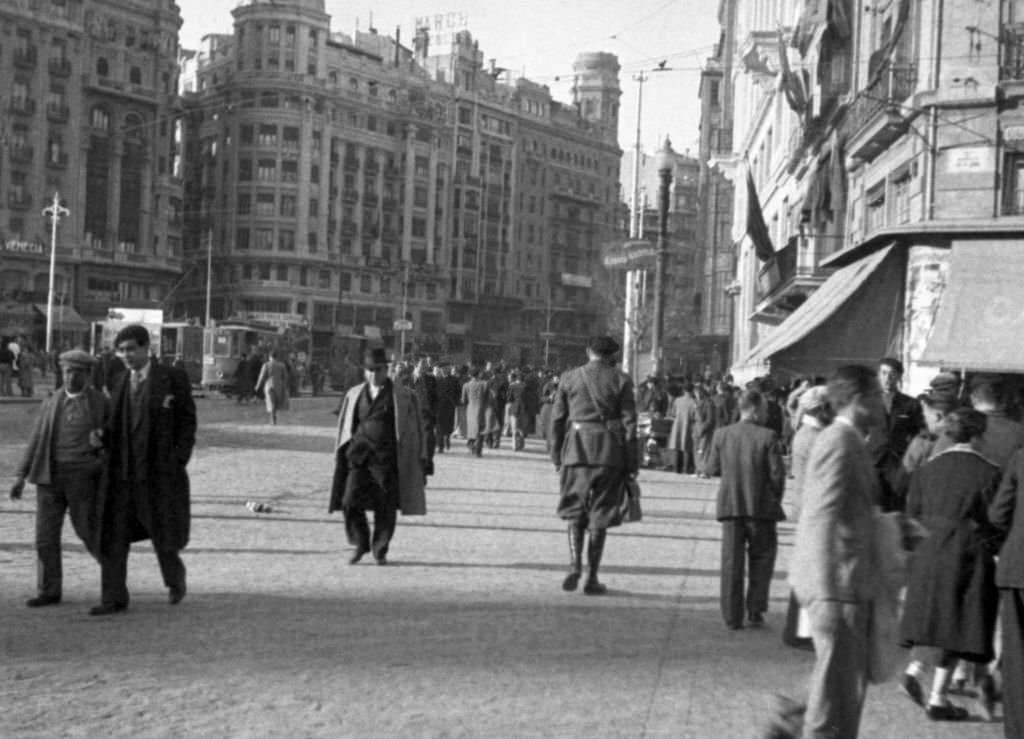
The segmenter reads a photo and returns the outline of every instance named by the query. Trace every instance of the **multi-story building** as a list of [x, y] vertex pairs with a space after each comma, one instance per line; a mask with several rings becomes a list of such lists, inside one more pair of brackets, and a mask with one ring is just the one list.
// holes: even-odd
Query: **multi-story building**
[[[683, 153], [673, 152], [669, 193], [667, 228], [668, 239], [665, 279], [665, 293], [662, 353], [662, 368], [670, 374], [688, 374], [702, 371], [704, 362], [696, 340], [703, 283], [696, 240], [699, 208], [698, 190], [700, 163], [687, 152]], [[654, 280], [653, 259], [648, 259], [644, 269], [635, 271], [638, 305], [632, 327], [638, 358], [636, 365], [638, 373], [645, 372], [651, 367], [646, 357], [650, 350], [654, 297]], [[658, 198], [661, 181], [656, 157], [642, 154], [639, 171], [641, 213], [640, 236], [653, 246], [657, 243], [660, 221]], [[620, 183], [624, 195], [630, 194], [634, 152], [627, 152], [622, 159]]]
[[[1021, 187], [1018, 147], [1024, 136], [1018, 102], [1024, 94], [1019, 3], [944, 3], [939, 0], [899, 0], [883, 4], [853, 0], [790, 6], [767, 0], [732, 0], [738, 14], [734, 145], [737, 182], [751, 169], [775, 246], [774, 258], [758, 260], [750, 243], [743, 244], [737, 272], [737, 368], [743, 373], [825, 371], [851, 361], [872, 362], [884, 354], [900, 355], [909, 369], [908, 387], [918, 390], [937, 367], [1000, 371], [1024, 371], [1024, 359], [1009, 336], [1024, 325], [1024, 307], [1018, 286], [1024, 274], [1024, 250], [1019, 247]], [[734, 236], [743, 237], [747, 203], [737, 197]], [[783, 17], [785, 44], [780, 45], [774, 17]]]
[[585, 335], [602, 323], [591, 275], [602, 243], [614, 229], [620, 151], [616, 143], [619, 91], [617, 58], [602, 52], [577, 57], [572, 106], [554, 102], [547, 88], [524, 79], [505, 84], [501, 70], [483, 65], [483, 55], [468, 32], [459, 32], [447, 49], [432, 49], [427, 29], [417, 31], [410, 48], [377, 32], [332, 33], [322, 0], [284, 0], [274, 3], [251, 2], [234, 9], [234, 33], [210, 36], [198, 58], [192, 92], [186, 95], [189, 125], [187, 163], [187, 252], [197, 265], [181, 294], [183, 310], [202, 316], [207, 250], [212, 250], [212, 318], [244, 317], [309, 326], [315, 351], [323, 357], [341, 336], [379, 341], [394, 349], [401, 322], [407, 320], [406, 349], [464, 360], [542, 361], [543, 333], [551, 362], [575, 360]]
[[[698, 157], [699, 167], [699, 204], [696, 242], [699, 268], [702, 282], [697, 341], [704, 369], [717, 374], [725, 372], [730, 363], [733, 314], [733, 302], [729, 292], [735, 273], [735, 258], [732, 232], [733, 184], [711, 163], [714, 159], [732, 156], [732, 34], [724, 31], [721, 40], [701, 71], [699, 94], [701, 110]], [[719, 21], [725, 30], [732, 27], [735, 14], [734, 3], [722, 2], [719, 6]]]
[[181, 273], [182, 185], [178, 169], [177, 80], [179, 9], [173, 1], [142, 4], [128, 0], [10, 0], [0, 6], [0, 215], [0, 333], [26, 332], [42, 344], [44, 326], [34, 306], [47, 302], [51, 227], [42, 211], [57, 193], [70, 213], [59, 221], [56, 246], [55, 292], [58, 318], [54, 327], [68, 340], [81, 340], [87, 320], [104, 318], [111, 306], [159, 308]]

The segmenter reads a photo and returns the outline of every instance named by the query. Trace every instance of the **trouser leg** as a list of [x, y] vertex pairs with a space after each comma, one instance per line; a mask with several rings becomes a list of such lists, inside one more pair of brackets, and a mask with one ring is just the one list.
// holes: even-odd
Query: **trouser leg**
[[375, 512], [372, 545], [373, 556], [378, 560], [384, 559], [388, 552], [389, 546], [394, 534], [397, 522], [397, 509], [387, 507]]
[[[816, 659], [811, 678], [804, 730], [804, 739], [856, 739], [865, 696], [868, 643], [867, 637], [868, 605], [816, 601], [809, 605], [812, 635], [815, 648]], [[839, 609], [838, 618], [828, 614], [830, 609]]]
[[67, 500], [62, 490], [56, 486], [37, 486], [37, 500], [35, 542], [37, 555], [37, 591], [39, 596], [60, 598], [62, 593], [62, 572], [61, 535], [64, 517], [67, 507]]
[[777, 534], [775, 521], [751, 520], [747, 522], [747, 551], [749, 572], [746, 604], [747, 612], [753, 614], [764, 614], [768, 609], [770, 586], [777, 554]]
[[129, 601], [129, 596], [126, 583], [128, 557], [130, 549], [130, 543], [126, 541], [116, 541], [111, 543], [100, 559], [101, 569], [101, 600], [103, 605], [115, 605], [126, 606]]
[[346, 533], [350, 543], [353, 544], [357, 552], [365, 552], [370, 550], [370, 530], [365, 510], [357, 508], [346, 508], [344, 512]]
[[1008, 739], [1024, 736], [1024, 589], [1001, 589], [1003, 629], [1002, 669], [1003, 673], [1004, 735]]
[[587, 583], [590, 588], [599, 587], [598, 574], [605, 546], [607, 529], [598, 529], [590, 531], [589, 541], [587, 554], [588, 556], [588, 572]]
[[738, 628], [743, 625], [744, 613], [743, 587], [744, 583], [745, 559], [744, 555], [745, 543], [745, 528], [741, 519], [729, 519], [722, 522], [722, 536], [720, 582], [720, 600], [721, 612], [726, 625], [732, 628]]
[[156, 554], [165, 586], [173, 590], [184, 590], [186, 581], [186, 570], [178, 549], [158, 548]]

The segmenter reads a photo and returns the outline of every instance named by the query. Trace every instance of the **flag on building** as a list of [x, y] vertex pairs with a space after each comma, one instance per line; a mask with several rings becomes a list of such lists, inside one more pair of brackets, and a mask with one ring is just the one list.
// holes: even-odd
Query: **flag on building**
[[754, 244], [756, 256], [762, 261], [767, 261], [774, 257], [775, 250], [765, 221], [750, 167], [747, 167], [747, 218], [746, 233]]

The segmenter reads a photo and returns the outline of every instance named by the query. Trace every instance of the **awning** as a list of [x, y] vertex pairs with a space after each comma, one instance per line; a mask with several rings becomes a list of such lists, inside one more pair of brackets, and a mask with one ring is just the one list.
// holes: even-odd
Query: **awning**
[[968, 241], [954, 241], [948, 280], [928, 343], [920, 362], [949, 368], [993, 372], [1024, 372], [1024, 344], [1019, 340], [1024, 333], [1024, 248], [1019, 241], [976, 240]]
[[[879, 268], [894, 251], [891, 245], [833, 273], [798, 309], [744, 357], [738, 366], [765, 365], [770, 359], [772, 371], [826, 374], [843, 364], [875, 361], [889, 349], [898, 330], [903, 291], [902, 287], [903, 277], [902, 270], [888, 269], [879, 272]], [[877, 272], [876, 278], [868, 281]]]
[[11, 337], [30, 334], [36, 317], [30, 306], [26, 304], [11, 302], [2, 302], [0, 306], [0, 337]]
[[[59, 332], [64, 331], [85, 331], [89, 329], [90, 324], [84, 320], [73, 306], [65, 304], [54, 303], [52, 316], [53, 326], [54, 330]], [[44, 303], [36, 303], [33, 307], [45, 318], [47, 311], [47, 305]]]

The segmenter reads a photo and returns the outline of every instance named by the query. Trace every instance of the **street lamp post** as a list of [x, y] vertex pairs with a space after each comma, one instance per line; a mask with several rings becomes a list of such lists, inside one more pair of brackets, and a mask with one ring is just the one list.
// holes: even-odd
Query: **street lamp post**
[[43, 214], [51, 217], [51, 246], [49, 270], [49, 277], [46, 320], [46, 332], [45, 349], [48, 355], [52, 348], [53, 307], [55, 280], [55, 270], [58, 224], [62, 217], [70, 214], [69, 210], [61, 205], [59, 193], [55, 191], [52, 204], [43, 210]]
[[675, 156], [670, 140], [666, 137], [664, 144], [655, 157], [659, 179], [659, 194], [658, 198], [659, 216], [659, 226], [655, 262], [654, 304], [651, 346], [651, 369], [653, 374], [660, 375], [662, 359], [662, 345], [665, 297], [664, 293], [667, 252], [669, 199]]

